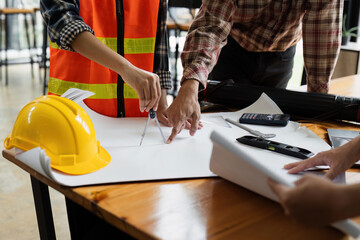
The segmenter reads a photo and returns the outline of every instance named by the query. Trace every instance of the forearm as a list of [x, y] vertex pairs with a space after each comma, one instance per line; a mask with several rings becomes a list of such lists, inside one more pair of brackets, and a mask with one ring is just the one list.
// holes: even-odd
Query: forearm
[[183, 95], [189, 97], [194, 97], [197, 102], [198, 98], [199, 86], [202, 84], [196, 79], [189, 79], [183, 82], [182, 81], [182, 85], [179, 91], [179, 95]]
[[95, 62], [116, 72], [120, 75], [124, 72], [127, 67], [132, 66], [130, 62], [129, 62], [124, 58], [120, 55], [109, 48], [89, 32], [82, 32], [76, 36], [75, 40], [72, 42], [71, 47], [80, 54], [89, 59]]
[[[360, 216], [360, 203], [359, 205], [360, 199], [360, 183], [356, 184], [353, 184], [349, 185], [341, 186], [342, 190], [338, 192], [340, 196], [343, 199], [338, 203], [341, 204], [342, 208], [336, 213], [336, 217], [339, 219], [351, 218], [353, 217]], [[342, 202], [343, 204], [340, 203]]]
[[359, 160], [360, 160], [360, 136], [358, 136], [351, 141], [341, 147], [344, 153], [350, 160], [352, 164]]
[[161, 91], [161, 95], [159, 103], [159, 108], [166, 109], [167, 109], [168, 105], [167, 98], [167, 91], [166, 89], [162, 89]]
[[236, 7], [235, 1], [231, 0], [216, 1], [208, 0], [204, 0], [200, 9], [189, 30], [181, 57], [182, 63], [184, 68], [182, 81], [186, 81], [189, 79], [196, 79], [201, 83], [200, 87], [205, 88], [208, 75], [211, 71], [216, 63], [222, 47], [226, 44], [228, 36], [231, 30], [231, 18], [235, 11]]

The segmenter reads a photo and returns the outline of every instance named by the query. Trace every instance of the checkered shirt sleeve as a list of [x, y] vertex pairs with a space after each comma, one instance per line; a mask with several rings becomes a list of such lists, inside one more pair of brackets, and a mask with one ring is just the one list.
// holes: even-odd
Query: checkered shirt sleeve
[[77, 20], [70, 23], [64, 27], [60, 33], [60, 46], [62, 49], [71, 51], [75, 52], [76, 51], [72, 49], [71, 44], [75, 39], [77, 35], [85, 31], [88, 31], [94, 34], [94, 31], [86, 24], [83, 21]]
[[184, 68], [182, 82], [192, 78], [201, 82], [201, 87], [206, 87], [207, 78], [216, 63], [222, 47], [226, 45], [228, 35], [232, 36], [241, 47], [251, 52], [281, 52], [296, 44], [303, 38], [304, 59], [308, 80], [308, 91], [319, 92], [328, 92], [328, 83], [331, 78], [340, 49], [341, 28], [343, 1], [335, 0], [298, 0], [294, 1], [280, 0], [248, 1], [231, 0], [203, 0], [200, 10], [190, 27], [181, 57]]

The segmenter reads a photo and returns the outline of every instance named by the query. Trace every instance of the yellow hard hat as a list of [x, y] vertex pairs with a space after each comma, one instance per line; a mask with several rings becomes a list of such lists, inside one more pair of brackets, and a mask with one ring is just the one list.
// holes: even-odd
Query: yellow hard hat
[[86, 112], [76, 103], [66, 98], [49, 95], [40, 97], [26, 105], [19, 113], [14, 125], [12, 133], [5, 139], [4, 144], [5, 148], [8, 149], [15, 147], [25, 151], [32, 149], [36, 147], [41, 147], [51, 159], [51, 165], [53, 168], [69, 174], [84, 174], [93, 172], [106, 166], [111, 160], [111, 156], [100, 144], [96, 139], [95, 130], [90, 118]]

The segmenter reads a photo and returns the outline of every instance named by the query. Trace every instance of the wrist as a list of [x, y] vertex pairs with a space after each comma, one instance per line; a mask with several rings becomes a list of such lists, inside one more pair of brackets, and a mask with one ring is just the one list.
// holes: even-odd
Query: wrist
[[360, 136], [357, 137], [351, 141], [340, 147], [339, 150], [344, 158], [344, 159], [348, 160], [349, 168], [353, 164], [360, 159]]
[[357, 137], [350, 142], [351, 146], [351, 149], [354, 151], [350, 154], [354, 154], [351, 156], [354, 156], [355, 160], [354, 162], [355, 162], [360, 159], [360, 136]]
[[341, 190], [337, 192], [339, 192], [340, 199], [339, 205], [341, 206], [340, 211], [343, 215], [341, 219], [354, 217], [360, 215], [360, 207], [358, 203], [359, 203], [360, 199], [360, 193], [359, 188], [360, 190], [360, 184], [352, 184], [350, 185], [340, 185]]
[[197, 97], [199, 86], [199, 82], [197, 80], [193, 79], [189, 79], [187, 80], [182, 82], [181, 87], [179, 91], [179, 93], [182, 92], [186, 92], [191, 94], [195, 94]]
[[168, 108], [167, 95], [167, 91], [166, 89], [162, 89], [161, 91], [161, 95], [159, 103], [158, 109], [163, 110], [161, 109], [166, 109]]
[[133, 66], [128, 60], [124, 58], [120, 55], [117, 54], [119, 57], [116, 58], [116, 63], [115, 61], [114, 69], [111, 70], [113, 70], [121, 76], [125, 73], [131, 71], [131, 69]]

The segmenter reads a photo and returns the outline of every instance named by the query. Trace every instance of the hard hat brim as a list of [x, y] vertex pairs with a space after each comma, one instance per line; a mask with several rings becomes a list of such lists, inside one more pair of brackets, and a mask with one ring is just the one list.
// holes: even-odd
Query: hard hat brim
[[51, 167], [62, 172], [73, 175], [89, 174], [107, 166], [111, 161], [111, 157], [109, 153], [101, 146], [100, 145], [100, 150], [99, 154], [92, 158], [91, 160], [73, 165], [65, 166], [53, 166], [51, 163]]

